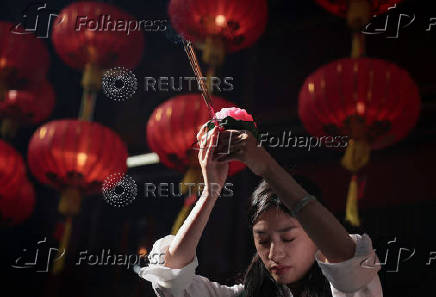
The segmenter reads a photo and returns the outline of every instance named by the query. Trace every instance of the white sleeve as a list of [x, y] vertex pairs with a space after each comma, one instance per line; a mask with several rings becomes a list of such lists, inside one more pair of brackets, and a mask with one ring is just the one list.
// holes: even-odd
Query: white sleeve
[[[234, 285], [230, 287], [211, 281], [205, 277], [195, 274], [196, 267], [198, 266], [198, 260], [196, 254], [193, 261], [182, 268], [178, 269], [173, 269], [165, 266], [159, 261], [153, 261], [147, 266], [142, 268], [138, 271], [139, 276], [151, 282], [156, 295], [160, 297], [183, 297], [187, 296], [192, 297], [233, 297], [239, 295], [243, 290], [243, 284]], [[162, 255], [166, 253], [171, 242], [175, 236], [173, 235], [168, 235], [154, 242], [152, 250], [149, 255]]]
[[321, 252], [317, 251], [315, 258], [323, 273], [330, 283], [333, 295], [333, 297], [383, 297], [381, 282], [377, 273], [380, 269], [379, 260], [372, 246], [372, 242], [367, 234], [360, 235], [356, 234], [350, 234], [350, 236], [356, 244], [355, 254], [352, 258], [340, 263], [330, 263], [324, 262], [321, 258]]

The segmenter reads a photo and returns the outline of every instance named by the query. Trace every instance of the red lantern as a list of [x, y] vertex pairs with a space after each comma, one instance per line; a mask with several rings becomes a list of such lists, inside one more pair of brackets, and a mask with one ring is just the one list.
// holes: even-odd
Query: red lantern
[[30, 141], [28, 151], [28, 161], [31, 172], [41, 182], [60, 190], [65, 190], [71, 188], [75, 189], [84, 194], [93, 194], [99, 192], [104, 179], [111, 174], [117, 172], [126, 173], [127, 148], [119, 136], [109, 129], [97, 123], [75, 120], [59, 120], [49, 122], [37, 129]]
[[108, 68], [121, 65], [127, 68], [132, 68], [140, 61], [143, 50], [143, 33], [138, 27], [134, 30], [129, 30], [127, 24], [131, 21], [138, 23], [132, 16], [112, 5], [99, 2], [75, 2], [63, 9], [58, 16], [62, 21], [53, 25], [52, 37], [55, 49], [64, 62], [73, 68], [81, 70], [88, 64], [92, 64], [101, 69]]
[[[14, 26], [11, 22], [0, 21], [0, 91], [3, 92], [8, 89], [22, 88], [30, 83], [37, 83], [44, 78], [49, 66], [49, 55], [45, 46], [41, 39], [36, 38], [34, 34], [29, 34], [22, 29], [11, 31]], [[17, 34], [22, 31], [22, 34]]]
[[[310, 134], [321, 137], [327, 135], [331, 137], [346, 135], [351, 137], [341, 164], [353, 174], [348, 192], [346, 211], [346, 219], [353, 225], [359, 225], [358, 208], [357, 198], [361, 196], [362, 190], [359, 186], [357, 174], [368, 162], [371, 149], [378, 149], [392, 144], [405, 137], [415, 124], [418, 118], [420, 109], [420, 99], [417, 87], [406, 71], [391, 63], [378, 59], [359, 58], [355, 59], [341, 59], [321, 67], [307, 78], [300, 92], [299, 101], [299, 115], [305, 127]], [[325, 141], [329, 141], [326, 136]]]
[[31, 216], [33, 211], [35, 203], [35, 195], [33, 185], [29, 181], [25, 180], [20, 184], [20, 188], [16, 195], [10, 195], [0, 198], [0, 214], [3, 222], [6, 222], [7, 225], [16, 225], [21, 223]]
[[8, 90], [6, 93], [5, 100], [0, 102], [0, 117], [28, 124], [36, 124], [46, 119], [51, 113], [54, 107], [55, 100], [53, 88], [48, 81], [44, 80], [38, 86], [24, 90]]
[[[81, 194], [94, 194], [100, 191], [103, 181], [110, 175], [116, 173], [124, 174], [127, 169], [127, 148], [117, 134], [98, 123], [78, 120], [59, 120], [47, 123], [39, 128], [31, 138], [28, 150], [28, 161], [31, 172], [41, 182], [62, 191], [58, 209], [60, 213], [66, 216], [65, 229], [60, 242], [60, 250], [67, 250], [72, 228], [72, 218], [80, 212]], [[63, 256], [60, 261], [54, 263], [53, 273], [59, 273], [63, 268], [65, 260]]]
[[[189, 94], [177, 96], [168, 100], [157, 107], [152, 114], [147, 124], [147, 141], [150, 149], [158, 154], [161, 162], [170, 168], [176, 169], [181, 172], [186, 172], [191, 166], [198, 165], [197, 152], [193, 148], [196, 141], [196, 136], [201, 126], [209, 120], [209, 112], [200, 94]], [[219, 110], [224, 107], [232, 107], [236, 105], [219, 97], [213, 96], [214, 109]], [[231, 162], [229, 165], [229, 175], [234, 174], [244, 168], [244, 164], [240, 162]]]
[[351, 2], [369, 2], [370, 15], [378, 15], [386, 12], [389, 8], [394, 7], [394, 5], [403, 0], [314, 0], [325, 9], [334, 14], [342, 17], [346, 16]]
[[23, 159], [19, 153], [11, 146], [4, 141], [0, 140], [0, 199], [7, 196], [9, 197], [17, 195], [24, 181], [26, 181], [26, 170]]
[[[171, 0], [169, 7], [169, 13], [172, 25], [184, 38], [193, 42], [203, 50], [203, 60], [213, 67], [221, 64], [224, 59], [225, 52], [234, 52], [250, 46], [255, 42], [264, 31], [267, 23], [267, 0], [218, 0], [214, 1], [192, 0]], [[213, 74], [213, 70], [209, 71]]]
[[341, 59], [321, 67], [307, 78], [300, 92], [299, 101], [299, 114], [302, 121], [309, 133], [316, 136], [331, 135], [348, 135], [354, 138], [364, 138], [370, 144], [372, 149], [378, 149], [392, 144], [405, 137], [414, 126], [419, 116], [420, 106], [420, 98], [417, 86], [406, 71], [391, 63], [380, 59], [358, 58], [360, 59]]

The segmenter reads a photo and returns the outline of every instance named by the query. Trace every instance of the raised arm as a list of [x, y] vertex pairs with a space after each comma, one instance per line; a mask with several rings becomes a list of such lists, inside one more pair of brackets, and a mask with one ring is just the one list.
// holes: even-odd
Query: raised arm
[[200, 144], [200, 148], [198, 156], [203, 176], [205, 186], [201, 196], [185, 221], [178, 231], [174, 239], [171, 243], [165, 256], [165, 266], [172, 268], [181, 268], [193, 261], [195, 255], [196, 249], [211, 212], [223, 186], [227, 177], [228, 167], [228, 163], [222, 163], [212, 160], [212, 157], [217, 139], [218, 132], [214, 129], [207, 133], [204, 125], [197, 136], [197, 140], [201, 140]]
[[[224, 162], [234, 159], [242, 161], [256, 174], [263, 177], [271, 186], [274, 191], [289, 209], [294, 209], [295, 205], [308, 194], [293, 178], [290, 174], [277, 163], [265, 149], [257, 144], [256, 140], [250, 132], [232, 131], [230, 151], [230, 154], [222, 157], [218, 156], [217, 160]], [[355, 244], [345, 229], [331, 213], [317, 201], [311, 201], [298, 213], [296, 217], [306, 232], [329, 262], [341, 262], [353, 257], [355, 250]]]
[[[329, 262], [342, 262], [353, 257], [355, 250], [355, 245], [345, 229], [332, 214], [323, 205], [316, 201], [312, 201], [303, 208], [297, 213], [296, 217], [307, 233]], [[274, 191], [289, 209], [293, 209], [298, 201], [303, 198], [308, 194], [292, 177], [289, 173], [285, 170], [265, 151], [269, 157], [265, 160], [266, 164], [265, 171], [261, 174], [271, 186]]]

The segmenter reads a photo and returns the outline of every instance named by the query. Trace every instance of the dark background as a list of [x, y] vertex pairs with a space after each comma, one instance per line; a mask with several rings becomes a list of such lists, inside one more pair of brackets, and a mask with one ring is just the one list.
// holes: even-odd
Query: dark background
[[[365, 170], [367, 184], [364, 197], [360, 202], [362, 230], [371, 236], [381, 260], [389, 249], [388, 261], [380, 273], [385, 296], [435, 296], [436, 260], [426, 266], [431, 251], [436, 251], [435, 226], [436, 202], [434, 149], [436, 130], [435, 122], [436, 94], [435, 72], [436, 28], [429, 32], [425, 31], [430, 17], [436, 17], [436, 8], [427, 1], [406, 1], [398, 5], [398, 13], [416, 14], [416, 22], [401, 31], [398, 39], [389, 39], [382, 35], [367, 36], [367, 53], [369, 57], [387, 59], [407, 70], [418, 85], [422, 100], [421, 115], [416, 127], [403, 141], [383, 150], [372, 152], [371, 161]], [[150, 250], [154, 240], [170, 233], [170, 228], [183, 203], [181, 198], [144, 198], [142, 185], [146, 182], [180, 182], [182, 175], [159, 164], [132, 168], [128, 172], [139, 186], [138, 198], [128, 207], [116, 209], [105, 203], [101, 196], [88, 197], [83, 201], [81, 214], [75, 218], [72, 239], [72, 254], [63, 273], [55, 278], [48, 273], [10, 268], [23, 249], [35, 250], [37, 241], [47, 238], [45, 253], [49, 247], [58, 247], [53, 235], [60, 217], [57, 212], [58, 192], [40, 184], [29, 174], [37, 193], [36, 208], [31, 218], [21, 225], [1, 229], [2, 287], [6, 296], [154, 296], [149, 283], [139, 278], [132, 270], [122, 266], [74, 266], [79, 251], [89, 250], [89, 254], [100, 254], [102, 249], [110, 249], [113, 254], [136, 254], [140, 245]], [[269, 0], [269, 17], [266, 31], [253, 47], [227, 56], [224, 64], [217, 72], [218, 77], [233, 76], [234, 90], [220, 95], [245, 108], [254, 115], [261, 130], [278, 134], [285, 130], [297, 135], [307, 135], [297, 115], [297, 102], [299, 90], [306, 77], [320, 66], [336, 59], [349, 56], [351, 40], [345, 21], [325, 11], [313, 1]], [[173, 92], [145, 92], [141, 86], [141, 76], [192, 76], [183, 48], [174, 41], [174, 36], [169, 32], [145, 32], [145, 49], [141, 63], [134, 71], [140, 82], [140, 89], [128, 102], [120, 103], [109, 100], [101, 93], [97, 102], [94, 120], [115, 130], [128, 145], [130, 156], [150, 151], [146, 143], [145, 129], [148, 118], [158, 104], [179, 93]], [[247, 169], [228, 180], [234, 184], [235, 197], [218, 199], [197, 251], [200, 264], [197, 273], [226, 284], [233, 284], [234, 278], [246, 268], [253, 253], [252, 241], [246, 221], [246, 208], [249, 197], [259, 180]], [[310, 178], [322, 192], [325, 203], [340, 219], [344, 216], [345, 201], [350, 175], [338, 164], [342, 153], [324, 149], [307, 150], [295, 148], [268, 149], [283, 166], [291, 168], [293, 172]], [[44, 39], [52, 57], [48, 78], [55, 88], [56, 106], [49, 120], [77, 117], [81, 98], [81, 73], [66, 66], [54, 52], [50, 39]], [[154, 0], [130, 1], [108, 1], [140, 19], [169, 19], [167, 12], [168, 1]], [[0, 19], [18, 23], [29, 1], [1, 1], [0, 6]], [[12, 144], [25, 156], [28, 142], [36, 127], [21, 129]], [[46, 1], [49, 8], [60, 10], [73, 1]], [[415, 255], [406, 262], [402, 262], [410, 253], [403, 249], [415, 250]], [[397, 258], [403, 247], [397, 273]]]

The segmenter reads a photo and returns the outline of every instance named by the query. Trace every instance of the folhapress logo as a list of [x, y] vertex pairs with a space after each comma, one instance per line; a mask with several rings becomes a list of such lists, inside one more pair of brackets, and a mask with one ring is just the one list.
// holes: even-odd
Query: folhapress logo
[[38, 2], [32, 2], [23, 10], [22, 15], [22, 21], [13, 26], [10, 30], [12, 34], [17, 34], [21, 35], [26, 34], [34, 34], [38, 38], [48, 38], [52, 22], [56, 20], [56, 24], [60, 24], [63, 20], [63, 18], [56, 19], [58, 16], [59, 11], [52, 9], [48, 8], [46, 3]]

